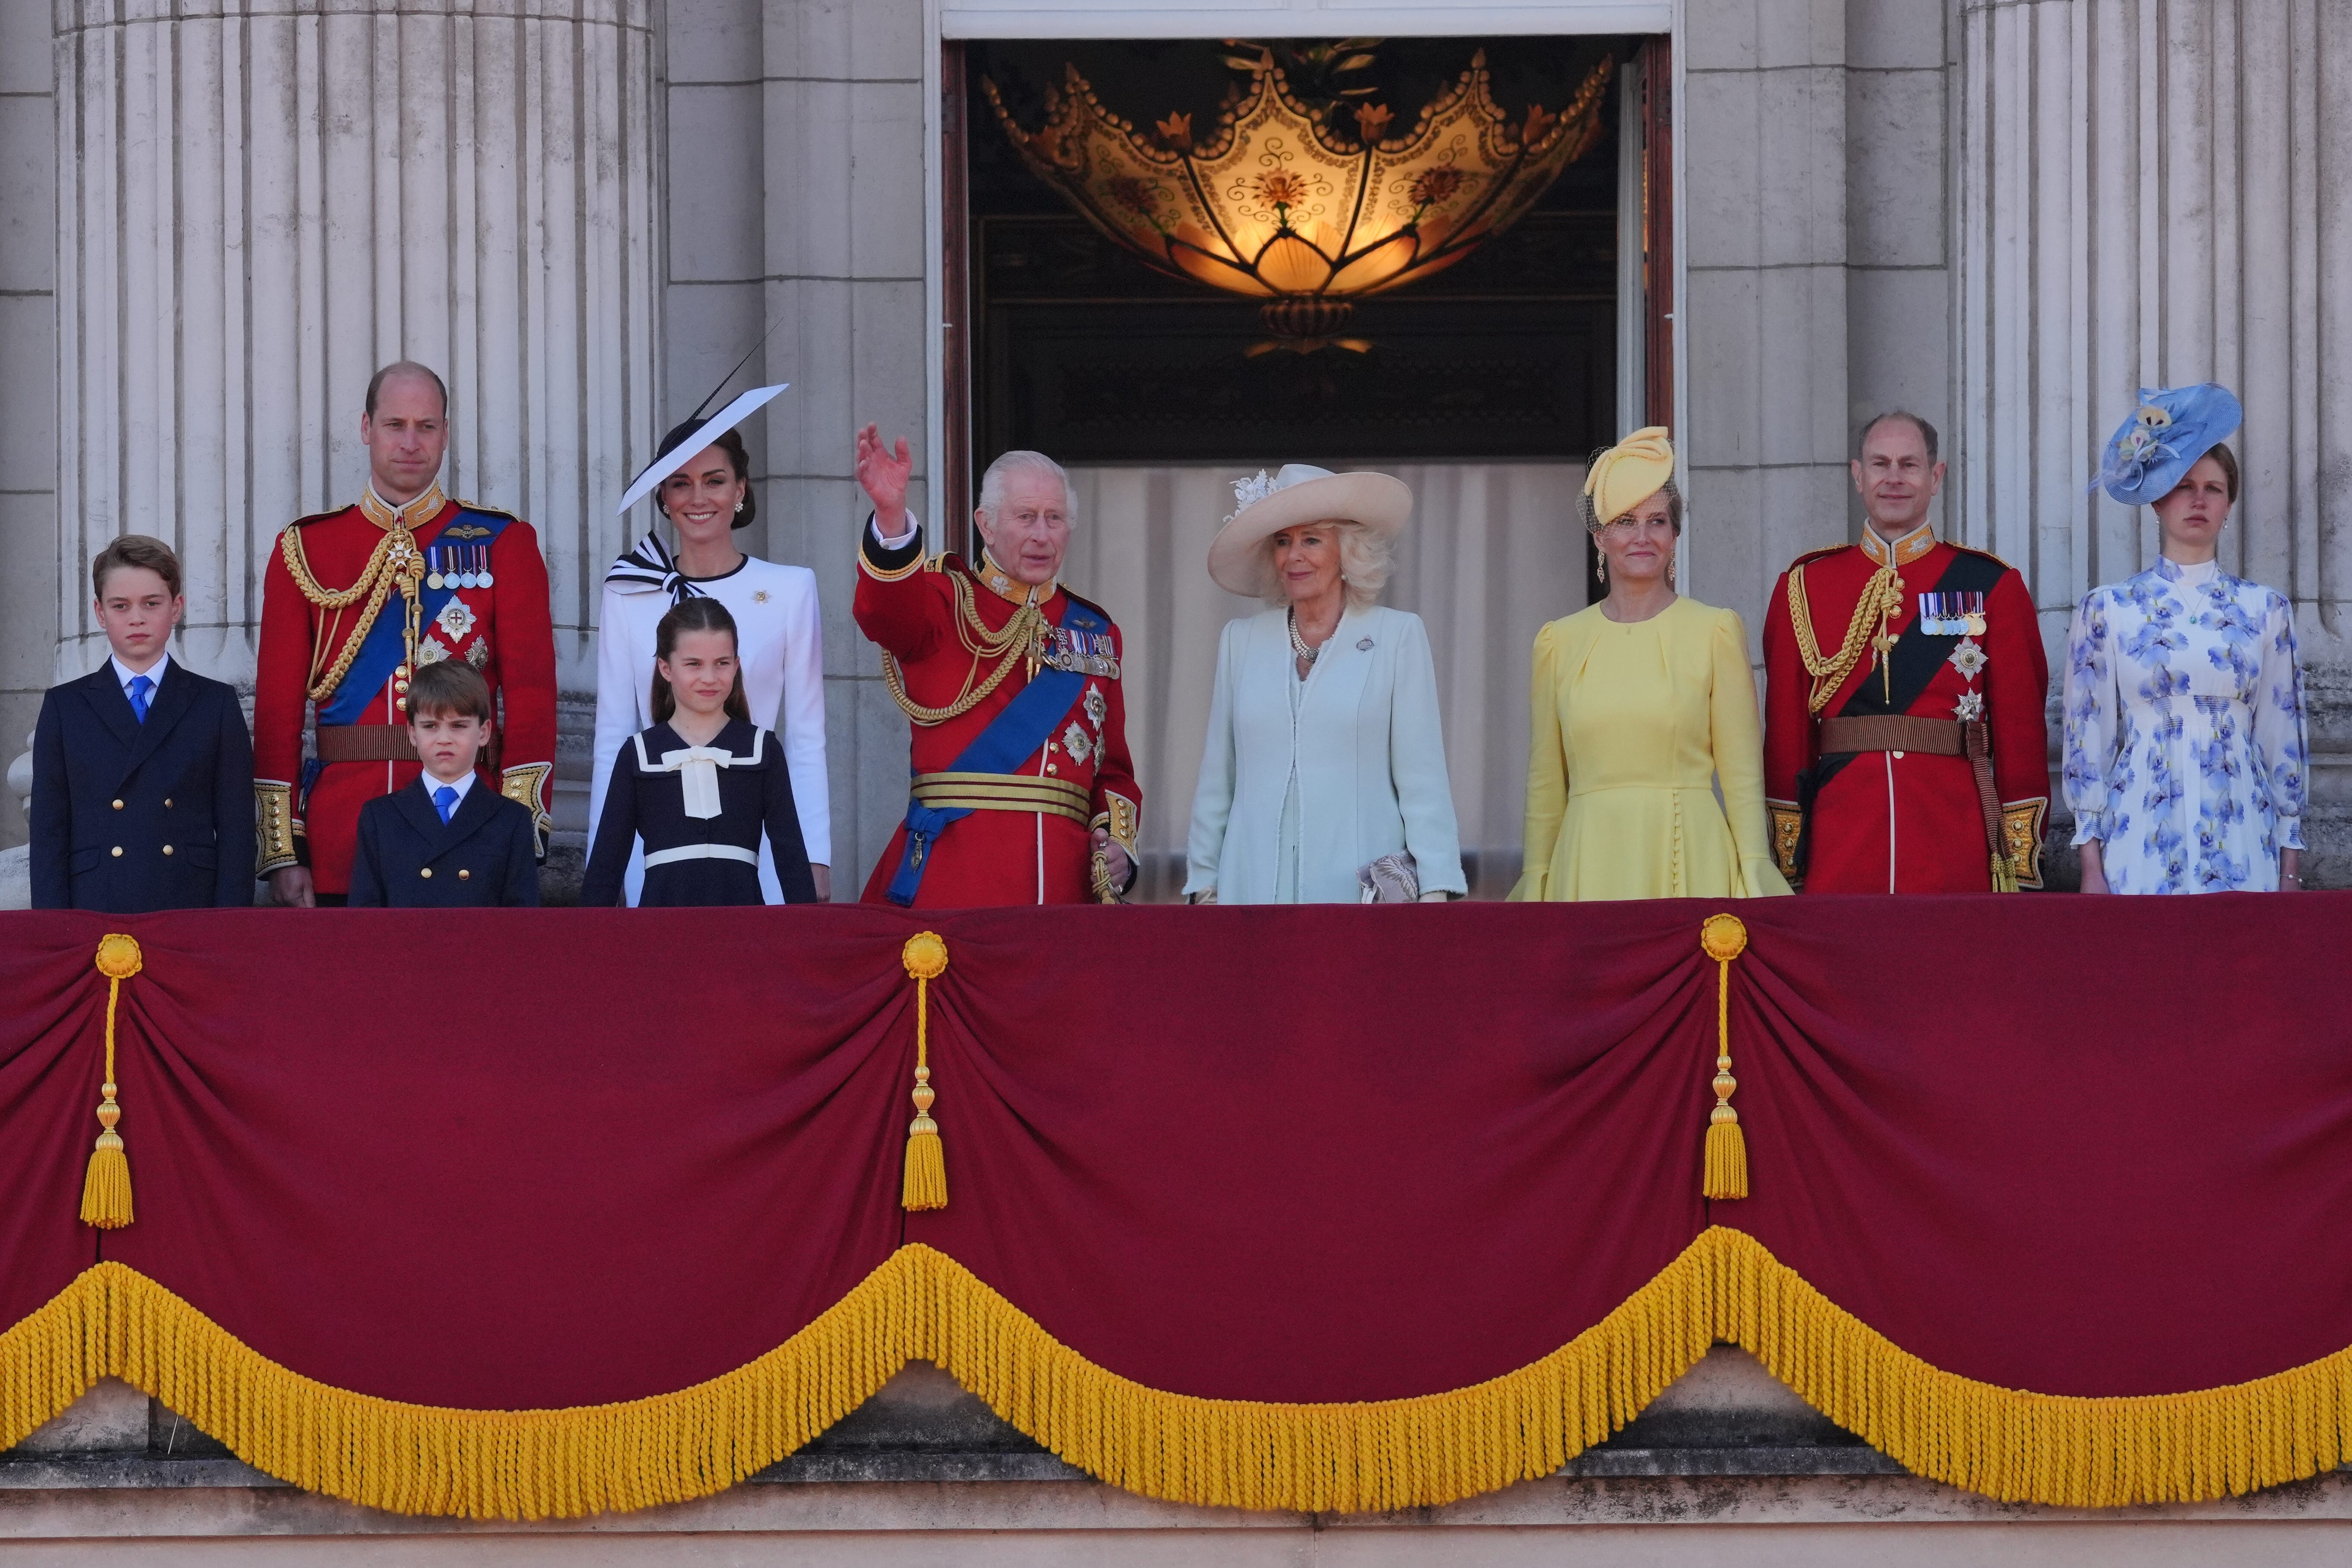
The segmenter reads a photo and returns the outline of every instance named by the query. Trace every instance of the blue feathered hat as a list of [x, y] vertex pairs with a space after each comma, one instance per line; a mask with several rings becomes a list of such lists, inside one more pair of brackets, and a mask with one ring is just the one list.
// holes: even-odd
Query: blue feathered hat
[[2168, 493], [2199, 459], [2239, 427], [2243, 418], [2239, 397], [2220, 384], [2206, 383], [2179, 388], [2140, 389], [2139, 405], [2108, 442], [2102, 466], [2089, 489], [2104, 488], [2112, 499], [2129, 507], [2151, 503]]

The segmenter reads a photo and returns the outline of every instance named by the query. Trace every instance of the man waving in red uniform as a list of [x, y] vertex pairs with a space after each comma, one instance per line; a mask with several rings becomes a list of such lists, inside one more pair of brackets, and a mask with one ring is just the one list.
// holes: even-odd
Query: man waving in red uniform
[[2033, 604], [2020, 574], [1994, 556], [1937, 540], [1927, 514], [1945, 475], [1933, 426], [1910, 413], [1889, 413], [1865, 426], [1852, 472], [1869, 520], [1861, 542], [1806, 553], [1783, 574], [1768, 606], [1763, 637], [1767, 670], [1765, 784], [1776, 853], [1784, 874], [1809, 892], [1956, 892], [2040, 887], [2039, 850], [2049, 791], [2044, 711], [2049, 677]]
[[854, 614], [860, 629], [882, 648], [886, 679], [912, 724], [908, 814], [867, 883], [865, 900], [922, 908], [1114, 900], [1132, 881], [1140, 804], [1125, 733], [1118, 632], [1107, 614], [1057, 583], [1070, 530], [1067, 477], [1053, 460], [1034, 452], [1006, 452], [985, 473], [974, 520], [986, 551], [974, 565], [950, 555], [925, 559], [919, 527], [903, 510], [911, 459], [903, 438], [890, 450], [871, 424], [857, 435], [857, 474], [874, 509], [862, 540]]
[[[361, 805], [414, 782], [422, 770], [407, 728], [406, 690], [416, 668], [445, 658], [463, 658], [483, 675], [504, 713], [486, 754], [499, 791], [534, 812], [543, 856], [555, 736], [555, 663], [547, 571], [531, 525], [509, 515], [445, 498], [436, 485], [447, 442], [446, 386], [431, 369], [405, 361], [381, 369], [370, 383], [360, 431], [370, 454], [371, 481], [352, 506], [298, 521], [280, 533], [265, 574], [254, 715], [259, 872], [281, 904], [341, 903], [348, 891]], [[304, 722], [315, 703], [317, 755], [302, 758]]]

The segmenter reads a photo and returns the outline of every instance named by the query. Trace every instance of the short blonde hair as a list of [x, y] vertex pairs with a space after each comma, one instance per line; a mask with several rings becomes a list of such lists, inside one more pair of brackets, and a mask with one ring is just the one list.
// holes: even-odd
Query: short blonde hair
[[[1375, 605], [1393, 567], [1392, 541], [1349, 519], [1326, 519], [1297, 524], [1277, 532], [1318, 526], [1336, 529], [1348, 608], [1360, 611]], [[1286, 606], [1289, 600], [1273, 566], [1274, 536], [1270, 534], [1260, 547], [1261, 594], [1265, 603], [1276, 607]]]

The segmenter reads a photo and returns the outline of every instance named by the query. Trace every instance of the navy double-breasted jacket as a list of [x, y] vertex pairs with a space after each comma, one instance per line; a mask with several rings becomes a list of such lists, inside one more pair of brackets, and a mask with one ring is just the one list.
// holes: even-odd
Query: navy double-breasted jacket
[[233, 687], [194, 673], [175, 658], [165, 661], [143, 721], [137, 716], [109, 663], [46, 692], [36, 731], [34, 786], [29, 809], [33, 906], [122, 912], [250, 904], [254, 887], [255, 845], [250, 734]]

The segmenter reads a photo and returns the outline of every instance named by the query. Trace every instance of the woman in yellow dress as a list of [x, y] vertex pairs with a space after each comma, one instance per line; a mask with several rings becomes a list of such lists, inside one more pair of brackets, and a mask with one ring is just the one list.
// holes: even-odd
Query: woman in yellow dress
[[1531, 740], [1522, 877], [1510, 896], [1518, 900], [1747, 897], [1790, 892], [1771, 855], [1763, 801], [1760, 720], [1740, 616], [1676, 595], [1674, 562], [1682, 517], [1667, 431], [1649, 426], [1593, 458], [1582, 509], [1601, 553], [1606, 600], [1545, 626], [1534, 642]]

